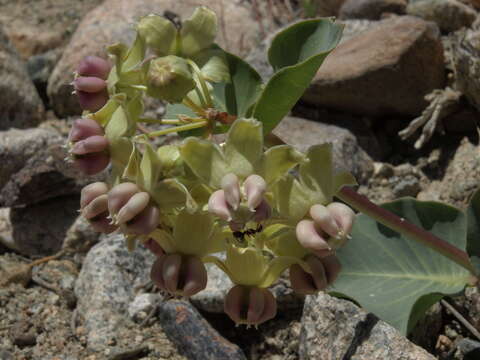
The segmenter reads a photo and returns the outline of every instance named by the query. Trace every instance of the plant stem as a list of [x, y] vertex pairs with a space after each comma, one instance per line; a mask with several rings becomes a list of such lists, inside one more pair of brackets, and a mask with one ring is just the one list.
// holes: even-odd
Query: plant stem
[[203, 114], [204, 110], [199, 106], [192, 100], [188, 96], [183, 99], [183, 104], [191, 109], [196, 113], [199, 114], [197, 115]]
[[427, 231], [413, 224], [383, 208], [373, 203], [364, 196], [359, 194], [350, 187], [345, 186], [338, 192], [336, 196], [349, 205], [395, 231], [427, 246], [465, 268], [475, 276], [477, 276], [476, 272], [470, 261], [469, 257], [467, 253]]
[[165, 135], [170, 133], [186, 131], [190, 130], [207, 126], [208, 122], [205, 120], [203, 121], [195, 122], [195, 123], [178, 126], [173, 127], [166, 129], [161, 130], [148, 133], [146, 136], [151, 137], [155, 137]]

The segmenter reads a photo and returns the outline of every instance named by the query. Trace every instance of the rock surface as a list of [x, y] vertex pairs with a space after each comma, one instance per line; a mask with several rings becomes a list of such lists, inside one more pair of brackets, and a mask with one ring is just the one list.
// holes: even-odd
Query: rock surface
[[218, 14], [224, 14], [224, 18], [219, 23], [225, 25], [224, 30], [219, 26], [218, 42], [234, 53], [243, 53], [256, 42], [256, 23], [250, 15], [250, 9], [244, 2], [243, 6], [237, 2], [229, 1], [200, 0], [193, 3], [182, 2], [174, 0], [108, 0], [86, 15], [75, 33], [50, 77], [47, 91], [53, 108], [60, 117], [82, 113], [75, 96], [71, 95], [72, 89], [70, 82], [72, 81], [75, 68], [82, 58], [88, 55], [106, 56], [105, 47], [116, 42], [122, 42], [129, 44], [133, 41], [134, 29], [131, 24], [135, 22], [142, 16], [152, 13], [163, 14], [165, 10], [177, 14], [184, 18], [188, 18], [197, 5], [206, 5], [212, 8]]
[[329, 359], [382, 360], [386, 359], [393, 360], [432, 360], [436, 358], [410, 342], [397, 332], [394, 328], [346, 300], [337, 299], [323, 293], [313, 296], [307, 296], [302, 319], [302, 327], [300, 341], [300, 359]]
[[322, 17], [333, 16], [337, 16], [340, 9], [345, 0], [312, 0], [311, 2], [315, 7], [315, 9], [317, 16]]
[[339, 16], [344, 19], [365, 19], [376, 20], [381, 18], [383, 14], [406, 14], [407, 0], [347, 0], [340, 9]]
[[32, 256], [50, 255], [55, 253], [60, 250], [64, 241], [67, 231], [78, 216], [79, 200], [79, 196], [69, 196], [65, 197], [61, 196], [28, 206], [11, 208], [10, 214], [10, 218], [12, 229], [12, 236], [15, 246], [19, 252], [25, 255]]
[[109, 235], [101, 242], [92, 248], [85, 259], [82, 269], [75, 285], [75, 294], [78, 300], [77, 311], [85, 320], [83, 325], [87, 332], [87, 348], [102, 350], [114, 336], [118, 326], [128, 321], [123, 315], [127, 314], [129, 304], [134, 298], [134, 287], [143, 284], [149, 280], [149, 271], [155, 256], [142, 247], [138, 247], [133, 253], [129, 253], [125, 245], [125, 241], [123, 235]]
[[292, 117], [285, 117], [275, 129], [273, 132], [287, 143], [296, 147], [301, 151], [305, 151], [312, 145], [330, 142], [333, 144], [333, 161], [338, 170], [346, 170], [352, 173], [356, 178], [359, 183], [367, 181], [373, 173], [373, 162], [369, 155], [359, 147], [357, 140], [351, 132], [345, 129], [332, 125], [328, 125], [313, 121]]
[[441, 178], [432, 180], [423, 191], [418, 194], [418, 199], [428, 201], [442, 201], [460, 207], [464, 207], [468, 200], [477, 188], [480, 181], [480, 147], [472, 143], [465, 136], [454, 153], [448, 151], [442, 155], [449, 159]]
[[471, 30], [459, 31], [453, 35], [453, 65], [455, 70], [456, 80], [456, 85], [461, 92], [465, 95], [468, 100], [476, 109], [480, 111], [480, 37], [480, 30]]
[[0, 92], [2, 99], [0, 106], [0, 130], [5, 130], [13, 127], [20, 128], [34, 127], [43, 119], [44, 113], [44, 107], [36, 90], [28, 75], [25, 66], [21, 60], [6, 36], [0, 25], [0, 76], [2, 80], [0, 83]]
[[199, 360], [220, 359], [245, 360], [247, 359], [239, 347], [231, 343], [218, 334], [202, 316], [198, 312], [198, 311], [187, 302], [176, 300], [172, 300], [161, 303], [159, 311], [159, 319], [167, 335], [177, 347], [181, 353], [185, 354], [187, 358]]
[[314, 79], [311, 85], [302, 98], [304, 102], [316, 106], [330, 108], [353, 113], [376, 116], [391, 114], [414, 115], [420, 114], [426, 104], [424, 96], [434, 89], [442, 88], [445, 82], [443, 49], [439, 36], [438, 29], [435, 25], [414, 17], [404, 16], [386, 19], [372, 29], [351, 38], [340, 45], [329, 55]]
[[447, 32], [457, 31], [463, 27], [469, 27], [475, 20], [477, 16], [477, 12], [475, 10], [459, 1], [455, 0], [418, 0], [420, 1], [411, 2], [406, 9], [408, 14], [420, 17], [428, 21], [432, 21], [436, 23], [442, 31]]

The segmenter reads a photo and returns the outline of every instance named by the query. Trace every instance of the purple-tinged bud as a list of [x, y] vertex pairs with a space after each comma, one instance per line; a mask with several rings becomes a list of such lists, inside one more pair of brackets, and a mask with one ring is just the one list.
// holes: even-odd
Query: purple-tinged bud
[[325, 289], [327, 286], [332, 284], [337, 277], [341, 269], [341, 266], [336, 256], [332, 255], [322, 258], [321, 259], [313, 255], [309, 255], [305, 260], [310, 267], [311, 273], [306, 272], [302, 267], [296, 264], [290, 267], [290, 280], [292, 288], [295, 292], [304, 295], [313, 294]]
[[266, 183], [264, 179], [259, 175], [253, 174], [248, 177], [244, 182], [244, 187], [247, 199], [247, 204], [250, 210], [252, 211], [259, 206], [263, 199], [266, 189]]
[[231, 173], [226, 175], [222, 178], [221, 185], [225, 195], [225, 199], [227, 203], [233, 210], [237, 210], [240, 204], [241, 196], [240, 191], [240, 187], [238, 178], [235, 174]]
[[130, 182], [126, 182], [117, 185], [112, 188], [108, 194], [108, 209], [111, 215], [116, 215], [120, 210], [128, 201], [132, 196], [139, 192], [140, 192], [140, 188], [135, 184]]
[[81, 157], [75, 157], [74, 161], [74, 165], [81, 171], [87, 175], [93, 175], [98, 173], [102, 171], [109, 165], [110, 161], [110, 156], [105, 153], [93, 153], [91, 154], [81, 155]]
[[96, 77], [77, 77], [73, 82], [74, 90], [79, 91], [90, 93], [97, 93], [105, 89], [106, 89], [107, 85], [106, 81], [100, 78]]
[[100, 182], [96, 182], [83, 188], [81, 192], [80, 204], [83, 216], [88, 220], [94, 230], [98, 232], [109, 233], [115, 231], [117, 227], [109, 223], [108, 214], [108, 203], [105, 202], [108, 190], [107, 184]]
[[271, 217], [271, 208], [269, 204], [268, 204], [266, 200], [262, 200], [260, 204], [255, 210], [254, 218], [253, 218], [255, 222], [259, 223], [264, 221]]
[[134, 194], [120, 210], [117, 215], [117, 224], [123, 224], [131, 220], [136, 216], [142, 212], [148, 205], [150, 200], [150, 195], [146, 192], [140, 192], [135, 194]]
[[224, 306], [225, 313], [237, 324], [258, 325], [275, 317], [277, 308], [275, 299], [271, 292], [268, 289], [235, 285], [228, 293], [225, 299]]
[[154, 238], [149, 238], [144, 244], [144, 246], [148, 249], [155, 255], [158, 257], [164, 256], [165, 254], [165, 252], [158, 242], [153, 239]]
[[97, 56], [87, 56], [81, 60], [77, 68], [77, 73], [81, 76], [85, 76], [96, 77], [106, 80], [111, 68], [109, 62]]
[[97, 153], [108, 149], [108, 144], [109, 146], [108, 140], [103, 136], [95, 135], [87, 138], [74, 143], [71, 152], [76, 155], [84, 155], [92, 153]]
[[344, 204], [337, 202], [333, 202], [326, 207], [330, 212], [332, 217], [333, 217], [343, 233], [347, 235], [351, 233], [355, 218], [355, 213], [351, 208]]
[[166, 254], [158, 258], [153, 265], [151, 269], [151, 278], [155, 285], [161, 289], [169, 292], [175, 295], [185, 296], [189, 297], [197, 293], [205, 288], [207, 283], [207, 274], [204, 263], [199, 258], [190, 256], [183, 256], [179, 254]]
[[94, 120], [89, 118], [81, 118], [74, 121], [73, 125], [68, 138], [70, 142], [76, 142], [87, 138], [92, 136], [99, 135], [103, 135], [104, 132], [102, 127]]
[[123, 231], [128, 234], [149, 234], [159, 225], [159, 210], [156, 206], [149, 204], [150, 200], [150, 195], [145, 192], [141, 192], [139, 187], [133, 183], [126, 182], [115, 186], [108, 194], [108, 209], [112, 218], [113, 223], [122, 225]]
[[99, 110], [106, 104], [109, 99], [108, 91], [105, 89], [94, 93], [82, 91], [76, 91], [77, 96], [80, 106], [84, 110], [86, 110], [91, 112], [95, 112]]
[[320, 235], [313, 221], [309, 220], [301, 220], [296, 227], [296, 236], [301, 245], [307, 249], [314, 251], [317, 255], [321, 256], [325, 256], [330, 253], [331, 249], [324, 237]]
[[317, 228], [320, 229], [330, 236], [335, 237], [340, 232], [340, 228], [333, 217], [328, 208], [320, 204], [315, 204], [310, 209], [310, 214]]
[[231, 221], [232, 217], [226, 200], [224, 190], [216, 190], [210, 197], [208, 203], [208, 209], [210, 213], [217, 216], [221, 219], [227, 221]]
[[152, 205], [148, 205], [144, 210], [137, 215], [130, 221], [122, 226], [128, 234], [136, 234], [140, 235], [149, 234], [154, 231], [157, 227], [159, 223], [159, 218], [160, 214], [159, 210], [156, 206]]
[[100, 196], [108, 193], [108, 186], [106, 183], [102, 182], [95, 182], [84, 187], [81, 191], [80, 202], [80, 206], [82, 210], [85, 206], [86, 206], [92, 201], [96, 198]]

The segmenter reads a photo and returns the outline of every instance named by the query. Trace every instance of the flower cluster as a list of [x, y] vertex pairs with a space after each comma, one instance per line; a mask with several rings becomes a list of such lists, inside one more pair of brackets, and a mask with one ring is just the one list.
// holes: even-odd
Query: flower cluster
[[[341, 267], [333, 251], [345, 242], [352, 227], [354, 215], [352, 210], [343, 204], [333, 202], [333, 197], [342, 185], [355, 183], [348, 173], [334, 173], [330, 145], [312, 146], [305, 155], [287, 145], [266, 146], [261, 122], [251, 118], [239, 118], [221, 111], [214, 90], [229, 83], [230, 75], [225, 52], [214, 43], [217, 26], [215, 14], [202, 6], [179, 27], [161, 16], [150, 15], [139, 20], [136, 40], [130, 48], [122, 44], [113, 45], [108, 49], [115, 65], [96, 57], [88, 57], [79, 65], [74, 85], [84, 112], [83, 117], [75, 122], [69, 137], [70, 154], [76, 166], [88, 174], [100, 172], [110, 164], [108, 183], [96, 182], [84, 188], [81, 195], [81, 212], [97, 231], [108, 233], [117, 230], [124, 234], [130, 249], [139, 241], [158, 256], [151, 270], [152, 279], [158, 287], [175, 295], [191, 296], [204, 289], [207, 282], [206, 263], [213, 263], [225, 272], [235, 285], [228, 293], [225, 302], [225, 311], [236, 323], [256, 325], [274, 317], [276, 312], [275, 298], [268, 289], [287, 268], [292, 286], [298, 293], [309, 294], [324, 289], [333, 282]], [[181, 105], [186, 111], [171, 119], [152, 119], [143, 117], [143, 96], [150, 96], [172, 104]], [[182, 130], [198, 136], [189, 136], [178, 144], [155, 147], [150, 138]], [[144, 134], [139, 132], [140, 123], [174, 126]], [[225, 142], [216, 143], [214, 134], [226, 131]]]

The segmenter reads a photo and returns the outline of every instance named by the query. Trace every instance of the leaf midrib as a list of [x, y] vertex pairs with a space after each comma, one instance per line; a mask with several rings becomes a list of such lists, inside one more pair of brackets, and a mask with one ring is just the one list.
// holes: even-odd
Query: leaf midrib
[[468, 279], [468, 275], [461, 276], [441, 275], [432, 275], [416, 274], [394, 273], [388, 273], [384, 272], [380, 273], [370, 272], [356, 272], [342, 271], [342, 276], [374, 277], [383, 277], [395, 279], [416, 280], [423, 281], [436, 282], [444, 285], [449, 284], [454, 285], [461, 284], [465, 284]]

